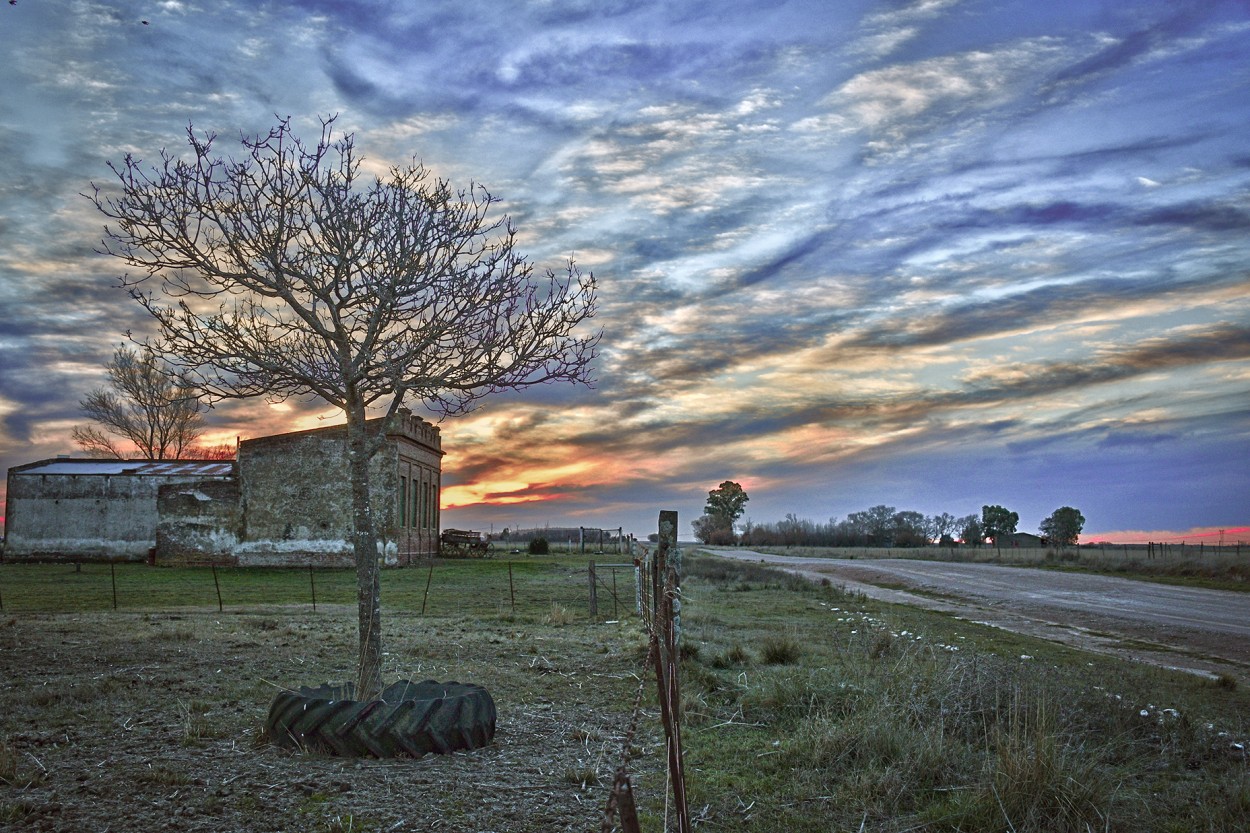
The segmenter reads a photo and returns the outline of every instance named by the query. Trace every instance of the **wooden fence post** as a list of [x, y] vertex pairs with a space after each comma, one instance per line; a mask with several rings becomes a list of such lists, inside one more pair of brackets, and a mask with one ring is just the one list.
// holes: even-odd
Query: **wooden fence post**
[[590, 561], [588, 570], [589, 578], [589, 610], [592, 620], [597, 618], [598, 613], [597, 600], [596, 571], [594, 561]]
[[691, 829], [684, 779], [684, 758], [680, 727], [680, 694], [678, 641], [680, 636], [680, 577], [681, 557], [676, 545], [678, 513], [674, 511], [661, 511], [659, 521], [659, 543], [657, 550], [654, 593], [657, 598], [655, 625], [659, 650], [656, 665], [659, 704], [667, 742], [669, 777], [673, 794], [678, 833], [690, 833]]

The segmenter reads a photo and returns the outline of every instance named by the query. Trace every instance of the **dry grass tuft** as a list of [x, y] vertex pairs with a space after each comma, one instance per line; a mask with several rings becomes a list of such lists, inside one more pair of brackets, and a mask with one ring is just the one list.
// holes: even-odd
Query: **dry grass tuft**
[[768, 635], [761, 644], [761, 656], [763, 663], [771, 665], [789, 665], [798, 662], [803, 653], [803, 648], [797, 640], [787, 635]]
[[573, 624], [577, 621], [576, 617], [566, 608], [555, 602], [552, 602], [550, 611], [542, 618], [543, 624], [557, 627], [561, 627]]

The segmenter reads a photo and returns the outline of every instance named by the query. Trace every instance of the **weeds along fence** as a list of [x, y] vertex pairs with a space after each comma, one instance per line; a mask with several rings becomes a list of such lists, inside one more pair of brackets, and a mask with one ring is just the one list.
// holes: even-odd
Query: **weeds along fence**
[[[0, 563], [0, 612], [5, 614], [91, 612], [95, 611], [152, 612], [177, 609], [235, 613], [327, 610], [335, 606], [356, 605], [356, 576], [353, 568], [155, 567], [132, 562], [34, 563]], [[599, 592], [600, 608], [617, 619], [635, 613], [633, 569], [593, 569], [579, 557], [509, 559], [437, 560], [420, 565], [380, 571], [383, 610], [419, 615], [517, 615], [557, 617], [564, 621], [597, 621], [601, 615], [588, 604], [588, 576], [593, 575], [610, 590], [615, 581], [617, 597]]]

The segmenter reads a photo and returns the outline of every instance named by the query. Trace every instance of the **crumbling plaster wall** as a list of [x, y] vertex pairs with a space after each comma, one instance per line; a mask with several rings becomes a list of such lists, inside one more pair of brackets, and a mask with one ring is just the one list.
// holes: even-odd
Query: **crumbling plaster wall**
[[[240, 540], [234, 550], [240, 565], [292, 566], [312, 563], [327, 566], [348, 566], [353, 565], [351, 488], [348, 476], [345, 429], [322, 429], [245, 441], [240, 445], [238, 466], [242, 520]], [[383, 557], [393, 564], [397, 552], [389, 533], [393, 525], [394, 501], [397, 477], [393, 447], [390, 443], [371, 460], [370, 469], [373, 518]]]
[[[5, 556], [13, 558], [36, 558], [42, 560], [120, 559], [143, 560], [156, 543], [155, 534], [158, 519], [157, 496], [160, 486], [188, 479], [169, 476], [115, 474], [111, 475], [9, 474], [8, 485]], [[59, 534], [50, 536], [46, 530], [57, 530]]]
[[204, 481], [187, 484], [168, 484], [161, 487], [157, 499], [159, 521], [156, 528], [156, 548], [158, 563], [234, 563], [242, 525], [238, 480]]

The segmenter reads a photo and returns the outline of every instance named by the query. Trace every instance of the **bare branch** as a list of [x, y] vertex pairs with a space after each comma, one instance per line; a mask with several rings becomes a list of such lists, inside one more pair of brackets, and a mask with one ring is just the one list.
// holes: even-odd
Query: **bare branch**
[[110, 221], [102, 248], [142, 274], [122, 282], [158, 323], [159, 335], [148, 343], [213, 398], [314, 395], [345, 410], [356, 400], [370, 406], [396, 399], [418, 402], [437, 414], [463, 413], [492, 392], [560, 381], [588, 383], [599, 335], [579, 330], [595, 314], [594, 276], [582, 276], [570, 261], [561, 279], [549, 272], [541, 280], [514, 247], [515, 233], [506, 216], [492, 216], [493, 196], [478, 185], [459, 192], [417, 163], [391, 169], [387, 178], [362, 185], [352, 136], [336, 138], [329, 118], [315, 147], [304, 146], [284, 119], [266, 135], [244, 140], [245, 156], [227, 161], [214, 155], [215, 136], [186, 131], [192, 156], [184, 160], [162, 152], [159, 165], [148, 168], [132, 156], [113, 168], [122, 194], [112, 197], [96, 185], [88, 196]]
[[118, 459], [125, 459], [125, 456], [103, 432], [91, 426], [84, 427], [74, 426], [71, 432], [72, 439], [84, 450], [91, 453]]
[[113, 168], [121, 194], [94, 185], [86, 196], [108, 220], [101, 249], [137, 273], [122, 278], [122, 287], [153, 316], [158, 333], [143, 344], [183, 374], [188, 384], [212, 398], [316, 396], [346, 413], [361, 624], [361, 694], [375, 689], [380, 661], [374, 521], [369, 512], [369, 460], [385, 438], [381, 428], [366, 422], [367, 409], [384, 409], [389, 417], [404, 403], [418, 403], [439, 415], [464, 413], [494, 392], [556, 382], [589, 383], [600, 335], [583, 329], [596, 310], [595, 282], [569, 261], [561, 277], [547, 271], [541, 279], [514, 246], [516, 235], [507, 216], [493, 215], [494, 196], [477, 184], [458, 191], [415, 161], [371, 182], [361, 182], [353, 137], [334, 135], [334, 118], [326, 118], [316, 145], [306, 145], [291, 133], [289, 118], [264, 135], [245, 139], [239, 159], [215, 156], [215, 136], [187, 129], [189, 155], [182, 159], [165, 152], [153, 167], [129, 156]]

